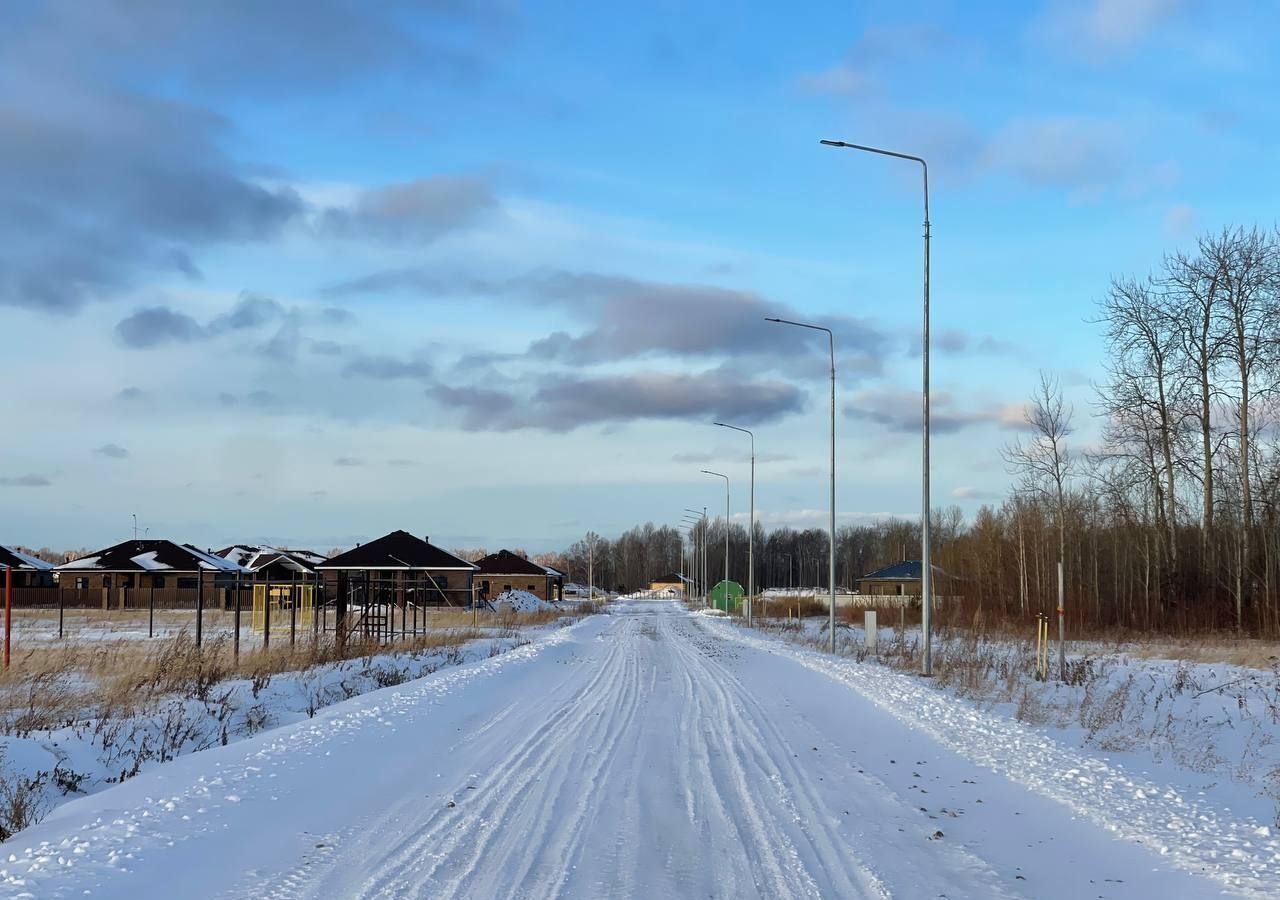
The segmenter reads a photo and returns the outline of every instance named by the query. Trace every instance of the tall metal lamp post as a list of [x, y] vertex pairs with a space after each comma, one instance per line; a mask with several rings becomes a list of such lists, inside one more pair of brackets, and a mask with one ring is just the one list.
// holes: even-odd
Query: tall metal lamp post
[[829, 558], [829, 646], [830, 652], [835, 653], [835, 617], [836, 595], [835, 581], [836, 565], [836, 535], [835, 512], [836, 485], [835, 466], [836, 404], [836, 376], [833, 332], [828, 328], [817, 325], [792, 321], [768, 316], [765, 321], [825, 332], [829, 338], [831, 395], [830, 404], [830, 511], [829, 534], [830, 547]]
[[724, 479], [726, 491], [725, 543], [724, 570], [724, 576], [726, 603], [726, 612], [728, 612], [728, 597], [729, 591], [728, 587], [729, 575], [729, 527], [730, 505], [729, 480], [728, 475], [708, 470], [700, 470], [704, 474]]
[[922, 401], [923, 415], [921, 556], [922, 570], [922, 676], [932, 675], [931, 644], [932, 571], [930, 545], [930, 450], [929, 446], [930, 416], [929, 352], [930, 346], [930, 253], [931, 231], [929, 215], [928, 164], [922, 157], [843, 141], [821, 140], [823, 145], [860, 151], [919, 163], [922, 167], [924, 208], [923, 235], [923, 382]]
[[695, 572], [700, 573], [703, 594], [704, 606], [708, 605], [707, 598], [707, 508], [705, 506], [700, 510], [685, 508], [686, 513], [692, 513], [697, 516], [702, 527], [702, 546], [701, 561], [695, 560]]
[[750, 461], [750, 480], [748, 562], [748, 586], [746, 606], [746, 623], [749, 628], [753, 621], [754, 573], [753, 545], [754, 541], [754, 470], [755, 466], [754, 437], [753, 432], [744, 428], [716, 421], [715, 425], [737, 431], [748, 435], [750, 439], [751, 452]]

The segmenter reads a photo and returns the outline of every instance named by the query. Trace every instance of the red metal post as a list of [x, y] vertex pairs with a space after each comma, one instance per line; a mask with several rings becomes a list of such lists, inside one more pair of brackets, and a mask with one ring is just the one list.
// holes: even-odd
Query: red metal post
[[12, 570], [11, 566], [6, 566], [5, 593], [5, 617], [4, 626], [5, 630], [4, 647], [4, 669], [8, 669], [10, 664], [11, 638], [12, 583]]

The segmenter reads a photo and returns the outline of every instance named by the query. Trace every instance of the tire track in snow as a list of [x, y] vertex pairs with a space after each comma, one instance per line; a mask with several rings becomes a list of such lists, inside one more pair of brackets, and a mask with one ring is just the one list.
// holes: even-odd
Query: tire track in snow
[[1184, 796], [1175, 788], [1132, 775], [1104, 760], [1057, 742], [1054, 738], [1011, 719], [982, 710], [962, 700], [885, 667], [838, 658], [773, 639], [756, 637], [726, 623], [708, 621], [705, 627], [740, 645], [783, 656], [847, 685], [875, 705], [950, 750], [1038, 794], [1050, 798], [1123, 839], [1145, 845], [1182, 870], [1208, 877], [1242, 895], [1262, 897], [1280, 897], [1280, 843], [1270, 828], [1251, 820], [1233, 820], [1208, 804]]
[[[576, 789], [579, 810], [598, 793], [594, 788], [639, 701], [634, 670], [637, 658], [632, 640], [608, 640], [604, 657], [581, 685], [509, 751], [489, 765], [487, 774], [476, 781], [474, 792], [463, 789], [456, 806], [428, 812], [407, 822], [397, 813], [367, 828], [369, 833], [383, 836], [389, 828], [409, 829], [407, 834], [389, 851], [370, 841], [346, 852], [377, 870], [350, 894], [358, 897], [451, 896], [488, 896], [473, 883], [501, 871], [508, 891], [527, 875], [539, 857], [563, 861], [568, 853], [555, 849], [574, 841], [574, 832], [545, 835], [542, 848], [532, 841], [509, 841], [495, 848], [495, 841], [507, 839], [521, 817], [544, 810]], [[564, 882], [566, 863], [559, 870], [540, 874], [541, 887], [533, 886], [517, 896], [553, 896], [544, 889]], [[566, 823], [582, 822], [585, 817], [582, 811], [563, 817]], [[328, 896], [327, 885], [317, 884], [311, 896]]]

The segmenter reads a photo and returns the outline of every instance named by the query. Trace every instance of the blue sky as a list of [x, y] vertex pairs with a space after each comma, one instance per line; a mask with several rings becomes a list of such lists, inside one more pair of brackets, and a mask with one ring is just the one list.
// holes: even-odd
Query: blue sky
[[684, 506], [721, 507], [720, 486], [697, 470], [720, 467], [734, 478], [734, 514], [745, 515], [745, 439], [707, 424], [726, 417], [757, 430], [757, 506], [766, 524], [822, 524], [825, 506], [825, 347], [762, 321], [766, 313], [824, 321], [838, 332], [840, 520], [918, 512], [919, 174], [911, 165], [818, 146], [824, 136], [886, 146], [929, 157], [934, 198], [935, 505], [997, 502], [1009, 481], [998, 458], [1041, 367], [1058, 375], [1075, 405], [1080, 445], [1094, 440], [1090, 380], [1100, 375], [1099, 337], [1087, 318], [1112, 275], [1144, 272], [1206, 228], [1267, 222], [1274, 182], [1264, 172], [1277, 128], [1273, 8], [1155, 0], [981, 4], [832, 3], [811, 5], [418, 3], [223, 3], [202, 12], [143, 1], [14, 3], [0, 14], [0, 360], [10, 413], [0, 474], [0, 524], [5, 542], [96, 547], [129, 536], [133, 513], [155, 533], [210, 545], [245, 539], [331, 547], [405, 527], [452, 546], [558, 548], [590, 529], [609, 535], [639, 521], [674, 522]]

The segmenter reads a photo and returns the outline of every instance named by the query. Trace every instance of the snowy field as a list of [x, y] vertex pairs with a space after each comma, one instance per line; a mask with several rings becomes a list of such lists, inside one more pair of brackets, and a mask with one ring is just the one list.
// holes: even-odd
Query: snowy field
[[30, 897], [507, 897], [1199, 897], [1280, 895], [1280, 846], [1268, 826], [1190, 784], [1181, 769], [1148, 768], [889, 668], [827, 654], [667, 601], [619, 601], [608, 614], [545, 630], [529, 645], [340, 702], [296, 722], [154, 768], [116, 787], [68, 803], [6, 845], [9, 861], [0, 865], [0, 894]]
[[[1167, 656], [1186, 653], [1187, 647], [1151, 642], [1140, 644], [1069, 643], [1067, 683], [1057, 682], [1057, 643], [1052, 644], [1048, 680], [1035, 680], [1033, 642], [994, 637], [977, 640], [955, 635], [937, 635], [934, 642], [935, 678], [927, 684], [981, 710], [1013, 719], [1069, 745], [1102, 753], [1107, 760], [1120, 761], [1140, 775], [1178, 782], [1195, 795], [1208, 797], [1229, 810], [1271, 828], [1280, 827], [1280, 669], [1264, 648], [1248, 647], [1244, 654], [1228, 644], [1217, 648], [1220, 657], [1246, 656], [1259, 661], [1256, 667], [1217, 662], [1192, 662]], [[918, 663], [919, 628], [879, 628], [876, 653], [868, 652], [861, 626], [837, 626], [837, 654], [873, 665], [878, 662], [914, 671]], [[790, 626], [770, 622], [764, 629], [793, 643], [826, 647], [826, 620], [811, 618]], [[1200, 655], [1209, 656], [1209, 647], [1200, 645]]]
[[193, 646], [190, 613], [158, 612], [153, 640], [134, 614], [80, 614], [66, 617], [65, 639], [57, 639], [56, 616], [27, 614], [15, 620], [13, 668], [0, 681], [0, 837], [40, 819], [58, 805], [105, 789], [181, 756], [230, 743], [313, 716], [321, 709], [360, 694], [512, 650], [576, 617], [577, 604], [562, 610], [540, 610], [542, 616], [481, 612], [474, 621], [469, 611], [431, 614], [429, 631], [424, 628], [374, 652], [343, 659], [333, 652], [330, 633], [317, 645], [309, 628], [298, 630], [296, 651], [290, 649], [288, 629], [275, 631], [271, 657], [252, 655], [261, 648], [261, 634], [250, 632], [246, 614], [241, 635], [242, 660], [238, 672], [231, 654], [232, 615], [213, 612], [207, 617], [203, 652]]

